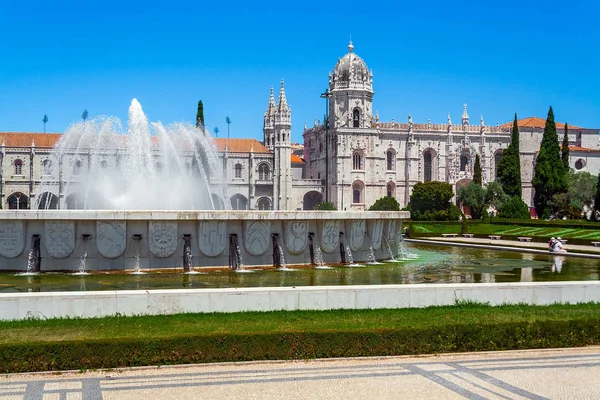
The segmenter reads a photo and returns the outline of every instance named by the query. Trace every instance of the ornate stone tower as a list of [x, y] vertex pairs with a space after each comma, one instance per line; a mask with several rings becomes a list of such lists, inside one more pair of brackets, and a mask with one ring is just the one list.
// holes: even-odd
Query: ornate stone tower
[[274, 142], [274, 132], [275, 116], [277, 109], [274, 98], [273, 87], [271, 87], [270, 92], [270, 96], [268, 105], [266, 110], [264, 114], [264, 123], [263, 128], [264, 140], [264, 144], [269, 150], [273, 150]]
[[291, 144], [290, 140], [291, 126], [291, 110], [287, 103], [284, 86], [284, 82], [282, 79], [277, 108], [274, 117], [273, 130], [274, 178], [274, 209], [279, 210], [284, 210], [288, 208], [288, 202], [292, 187], [291, 162]]
[[374, 93], [372, 89], [372, 71], [369, 71], [364, 61], [353, 52], [354, 48], [351, 40], [348, 47], [349, 52], [344, 56], [338, 60], [333, 72], [329, 76], [329, 91], [331, 96], [329, 118], [330, 128], [337, 128], [352, 127], [359, 128], [370, 128], [373, 117], [372, 112], [372, 99]]

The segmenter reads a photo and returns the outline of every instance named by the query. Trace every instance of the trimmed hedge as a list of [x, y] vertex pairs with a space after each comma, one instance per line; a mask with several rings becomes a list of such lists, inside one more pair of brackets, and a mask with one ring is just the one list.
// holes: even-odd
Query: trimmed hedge
[[600, 318], [595, 314], [588, 317], [581, 317], [570, 320], [550, 320], [479, 324], [455, 324], [389, 329], [372, 329], [360, 331], [340, 331], [252, 334], [237, 334], [186, 336], [148, 340], [116, 339], [22, 343], [0, 345], [0, 373], [110, 368], [155, 365], [260, 360], [281, 360], [340, 357], [410, 355], [435, 353], [570, 347], [600, 344]]

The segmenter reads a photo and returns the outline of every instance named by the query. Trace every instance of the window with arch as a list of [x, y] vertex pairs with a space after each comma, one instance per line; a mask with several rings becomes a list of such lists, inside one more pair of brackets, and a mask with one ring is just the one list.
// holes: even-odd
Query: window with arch
[[238, 164], [236, 164], [234, 168], [235, 174], [235, 178], [242, 178], [242, 166], [239, 162]]
[[80, 175], [81, 173], [82, 165], [82, 161], [80, 160], [76, 160], [74, 163], [73, 170], [73, 174], [76, 175]]
[[386, 166], [388, 171], [393, 170], [394, 170], [395, 164], [395, 154], [394, 150], [390, 149], [389, 149], [386, 154]]
[[432, 164], [432, 152], [429, 150], [424, 153], [424, 182], [427, 182], [432, 181], [432, 169], [433, 171]]
[[362, 154], [360, 151], [355, 151], [353, 154], [353, 170], [361, 170], [363, 169]]
[[460, 171], [464, 172], [466, 169], [469, 162], [469, 160], [467, 156], [465, 155], [461, 155], [460, 158]]
[[353, 127], [357, 128], [360, 127], [360, 110], [357, 108], [353, 110]]
[[582, 159], [578, 159], [575, 163], [575, 168], [576, 170], [580, 170], [584, 168], [585, 166], [586, 165], [584, 160]]
[[107, 160], [102, 160], [100, 164], [102, 169], [104, 169], [108, 168], [108, 164]]
[[258, 210], [271, 210], [271, 202], [269, 198], [263, 197], [258, 200], [257, 205]]
[[24, 162], [20, 159], [16, 159], [14, 162], [14, 174], [17, 175], [22, 175], [23, 163]]
[[358, 204], [364, 203], [364, 184], [360, 181], [355, 181], [352, 186], [353, 199], [353, 203]]
[[498, 166], [502, 157], [503, 152], [501, 151], [503, 150], [499, 150], [495, 152], [494, 157], [494, 164], [496, 173], [497, 175], [498, 170]]
[[387, 187], [387, 197], [395, 197], [395, 193], [396, 185], [393, 183], [395, 182], [388, 182]]
[[43, 170], [43, 174], [46, 175], [50, 175], [52, 171], [52, 164], [51, 160], [47, 159], [45, 159], [42, 164]]
[[269, 180], [270, 178], [270, 172], [269, 165], [265, 163], [261, 163], [258, 167], [259, 180], [263, 181], [265, 180]]

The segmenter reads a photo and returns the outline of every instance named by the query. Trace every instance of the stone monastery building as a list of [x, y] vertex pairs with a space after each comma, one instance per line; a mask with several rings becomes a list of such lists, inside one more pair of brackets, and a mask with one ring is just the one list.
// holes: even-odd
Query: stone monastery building
[[[328, 103], [328, 116], [325, 122], [304, 130], [303, 158], [292, 152], [291, 133], [292, 120], [283, 81], [276, 101], [272, 88], [264, 117], [263, 142], [253, 139], [215, 139], [220, 158], [223, 162], [229, 200], [233, 209], [311, 209], [321, 201], [331, 201], [341, 210], [366, 210], [380, 197], [393, 195], [403, 207], [408, 203], [411, 191], [416, 183], [433, 180], [448, 182], [456, 189], [472, 181], [475, 156], [480, 155], [484, 183], [493, 181], [502, 152], [509, 144], [512, 122], [497, 126], [485, 125], [483, 118], [472, 124], [465, 104], [459, 123], [452, 123], [449, 113], [446, 124], [414, 123], [409, 114], [406, 122], [380, 121], [377, 112], [373, 112], [373, 73], [355, 52], [351, 42], [347, 54], [340, 58], [329, 76], [328, 90], [322, 95]], [[68, 197], [71, 193], [38, 193], [44, 175], [48, 173], [52, 146], [61, 138], [60, 134], [0, 132], [0, 200], [3, 208], [38, 208], [38, 204], [70, 204], [59, 200]], [[540, 147], [545, 122], [543, 118], [531, 117], [519, 120], [523, 199], [529, 206], [533, 204], [532, 180], [535, 160]], [[569, 126], [570, 166], [577, 171], [587, 171], [595, 175], [600, 171], [600, 130]], [[85, 160], [65, 159], [60, 166], [63, 176], [75, 175], [90, 162]], [[557, 122], [557, 130], [561, 141], [564, 124]]]

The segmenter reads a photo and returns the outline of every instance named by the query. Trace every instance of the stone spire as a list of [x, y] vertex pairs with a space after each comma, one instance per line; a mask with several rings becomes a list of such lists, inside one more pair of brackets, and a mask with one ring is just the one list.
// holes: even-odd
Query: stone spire
[[280, 92], [278, 102], [278, 113], [280, 117], [281, 118], [285, 117], [289, 118], [290, 111], [291, 111], [287, 103], [285, 92], [284, 84], [284, 80], [282, 78]]
[[266, 126], [267, 126], [269, 120], [272, 126], [273, 122], [273, 121], [277, 107], [275, 101], [273, 89], [271, 85], [270, 92], [270, 96], [267, 108], [264, 114], [265, 127]]
[[467, 105], [465, 102], [464, 107], [464, 108], [462, 116], [462, 123], [463, 127], [468, 125], [469, 123], [469, 116], [467, 110]]
[[349, 46], [348, 44], [348, 49], [349, 53], [352, 53], [354, 49], [354, 46], [351, 39], [350, 38]]
[[268, 105], [266, 110], [264, 114], [264, 122], [263, 129], [264, 139], [264, 143], [267, 148], [272, 149], [274, 142], [274, 127], [276, 116], [277, 108], [274, 96], [273, 88], [271, 85], [270, 91], [270, 95]]

